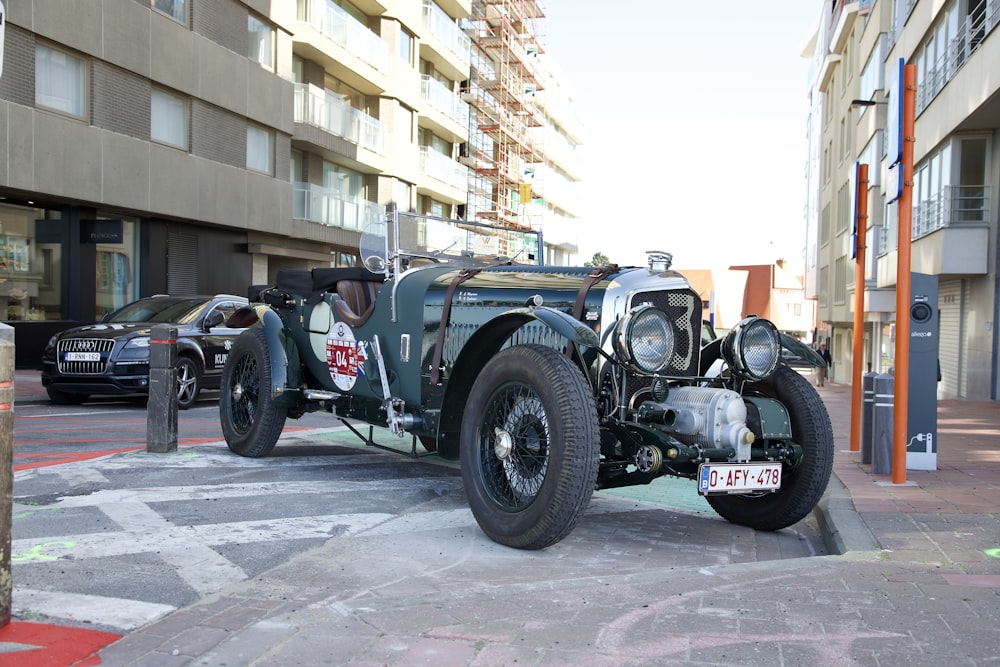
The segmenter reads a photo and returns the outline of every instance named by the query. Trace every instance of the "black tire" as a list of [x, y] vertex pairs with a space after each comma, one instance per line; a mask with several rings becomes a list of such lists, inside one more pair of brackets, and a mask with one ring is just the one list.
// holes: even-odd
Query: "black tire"
[[437, 443], [436, 438], [432, 436], [421, 435], [417, 436], [418, 440], [426, 451], [432, 453], [437, 451]]
[[229, 449], [240, 455], [255, 458], [265, 456], [273, 449], [281, 433], [287, 417], [287, 409], [274, 404], [270, 392], [272, 373], [264, 332], [260, 329], [248, 329], [236, 339], [223, 370], [219, 403], [222, 430]]
[[201, 379], [202, 374], [200, 364], [194, 359], [188, 356], [179, 356], [176, 365], [177, 394], [178, 408], [183, 410], [192, 407], [196, 402], [202, 388]]
[[560, 541], [573, 529], [586, 509], [595, 488], [599, 462], [599, 430], [594, 400], [589, 386], [582, 373], [564, 354], [543, 346], [523, 345], [502, 350], [486, 365], [473, 385], [462, 421], [460, 453], [463, 482], [469, 505], [481, 529], [494, 541], [519, 549], [541, 549]]
[[782, 488], [774, 493], [707, 497], [708, 502], [719, 515], [732, 522], [761, 530], [774, 531], [795, 524], [811, 512], [824, 493], [832, 471], [834, 452], [834, 441], [831, 422], [824, 404], [810, 382], [791, 368], [782, 365], [768, 381], [752, 384], [747, 392], [777, 398], [787, 409], [791, 423], [792, 439], [803, 448], [802, 460], [793, 468], [786, 467], [782, 474]]
[[80, 405], [90, 398], [88, 394], [81, 394], [65, 392], [51, 388], [45, 388], [51, 402], [58, 405]]

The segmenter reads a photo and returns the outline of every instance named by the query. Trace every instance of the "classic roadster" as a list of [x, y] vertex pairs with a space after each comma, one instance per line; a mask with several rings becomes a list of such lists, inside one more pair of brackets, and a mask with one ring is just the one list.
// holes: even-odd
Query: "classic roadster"
[[401, 436], [446, 459], [459, 460], [467, 499], [480, 528], [494, 541], [517, 548], [540, 549], [562, 540], [582, 518], [594, 490], [647, 483], [665, 474], [690, 479], [714, 510], [727, 520], [762, 530], [777, 530], [798, 522], [812, 510], [825, 490], [833, 463], [833, 434], [827, 411], [810, 382], [782, 362], [782, 346], [818, 364], [817, 354], [760, 317], [748, 316], [725, 335], [702, 346], [703, 302], [683, 277], [671, 270], [669, 253], [649, 252], [647, 267], [568, 267], [531, 264], [542, 244], [536, 234], [398, 212], [390, 207], [388, 215], [361, 236], [361, 267], [278, 271], [274, 285], [250, 287], [250, 305], [228, 321], [230, 326], [248, 326], [235, 342], [224, 368], [220, 400], [221, 425], [229, 448], [242, 456], [261, 457], [273, 450], [287, 418], [323, 409], [345, 422], [382, 426]]

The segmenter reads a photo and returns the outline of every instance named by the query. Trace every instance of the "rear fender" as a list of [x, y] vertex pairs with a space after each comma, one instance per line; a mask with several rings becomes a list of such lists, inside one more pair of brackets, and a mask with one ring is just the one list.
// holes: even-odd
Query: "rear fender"
[[449, 376], [441, 411], [440, 434], [437, 453], [443, 458], [455, 460], [459, 458], [459, 434], [468, 396], [477, 377], [488, 361], [497, 354], [514, 332], [522, 326], [534, 320], [543, 323], [552, 330], [575, 343], [579, 347], [599, 346], [599, 342], [595, 333], [570, 315], [550, 308], [530, 307], [508, 311], [485, 323], [467, 341], [457, 359]]
[[282, 405], [290, 402], [281, 399], [286, 395], [290, 388], [298, 388], [301, 384], [301, 373], [299, 368], [297, 351], [293, 343], [289, 343], [285, 334], [282, 320], [269, 306], [259, 304], [242, 308], [230, 318], [227, 324], [232, 327], [260, 328], [264, 331], [271, 371], [271, 384], [270, 391], [273, 400], [281, 400]]

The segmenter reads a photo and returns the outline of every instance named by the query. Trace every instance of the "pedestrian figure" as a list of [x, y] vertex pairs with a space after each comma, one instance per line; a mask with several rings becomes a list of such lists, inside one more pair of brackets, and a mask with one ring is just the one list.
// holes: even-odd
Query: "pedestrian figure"
[[817, 386], [821, 387], [824, 386], [828, 370], [828, 367], [832, 365], [832, 358], [826, 347], [825, 343], [821, 343], [818, 351], [825, 364], [817, 369]]

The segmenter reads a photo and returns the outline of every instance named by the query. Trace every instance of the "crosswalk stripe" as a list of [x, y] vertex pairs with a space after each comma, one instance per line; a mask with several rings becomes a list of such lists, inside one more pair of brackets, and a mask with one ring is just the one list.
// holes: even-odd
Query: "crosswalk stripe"
[[20, 615], [27, 611], [49, 617], [110, 627], [123, 631], [130, 631], [162, 617], [175, 610], [175, 606], [133, 600], [62, 592], [52, 592], [14, 586], [12, 600], [13, 614]]

